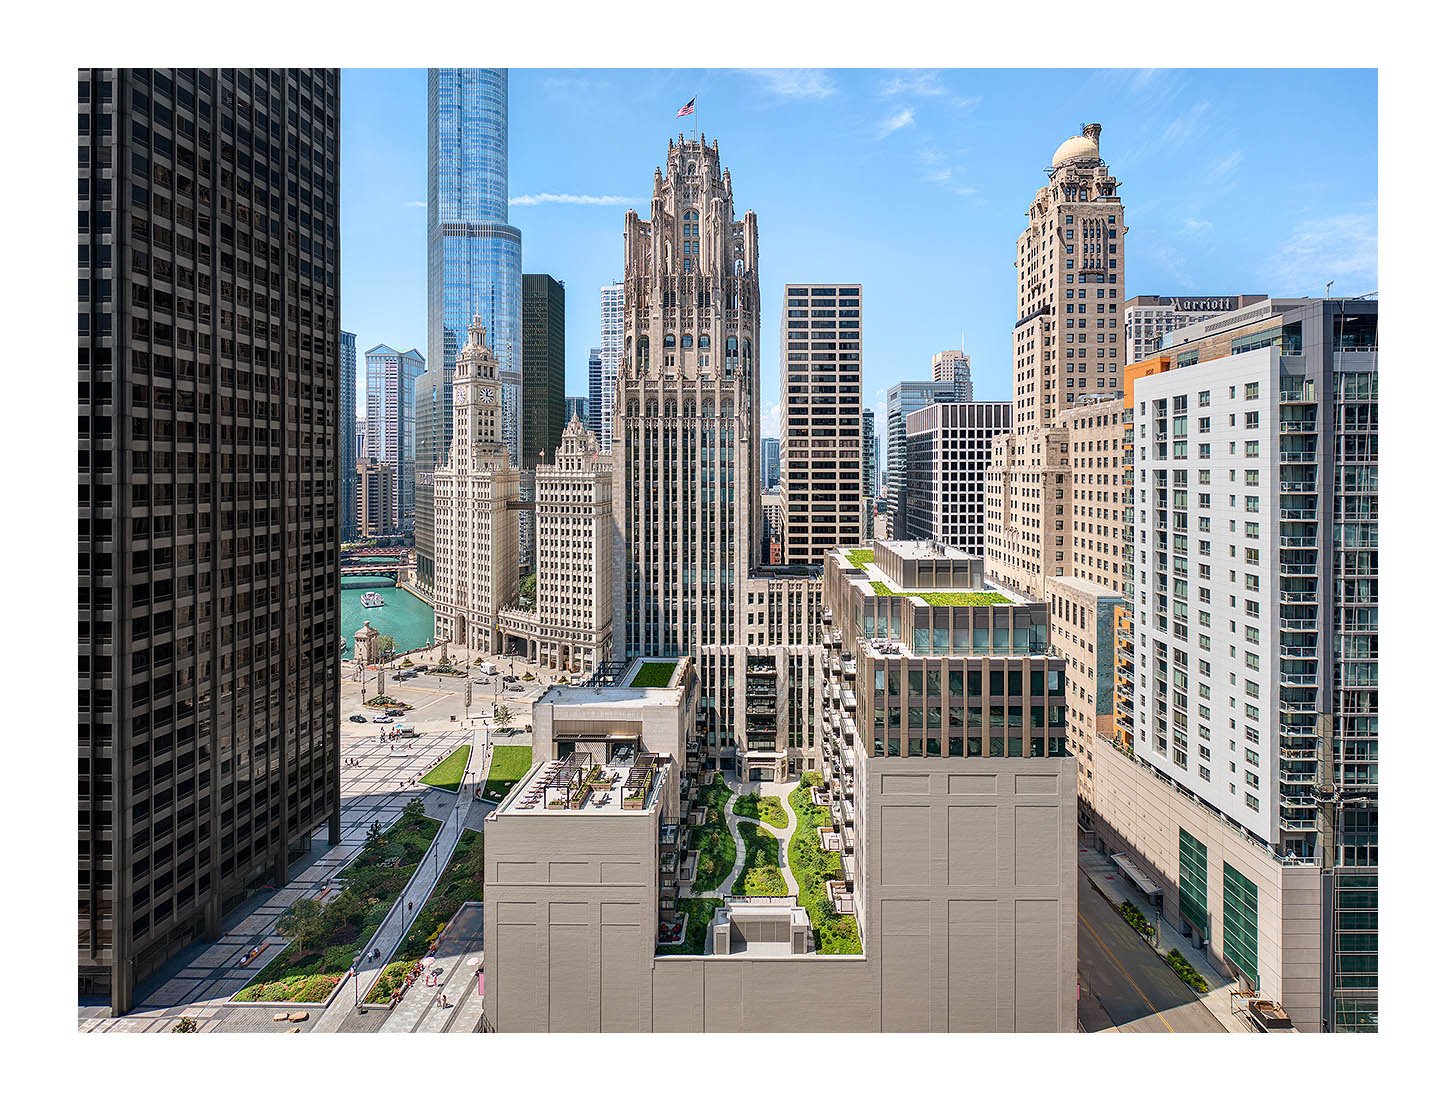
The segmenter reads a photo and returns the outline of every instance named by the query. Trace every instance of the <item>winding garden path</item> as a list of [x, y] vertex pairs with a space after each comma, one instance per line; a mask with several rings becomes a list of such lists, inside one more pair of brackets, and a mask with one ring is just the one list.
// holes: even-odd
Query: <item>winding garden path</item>
[[[741, 873], [747, 856], [745, 844], [739, 830], [739, 823], [750, 823], [773, 835], [778, 841], [779, 866], [789, 895], [798, 896], [800, 890], [788, 864], [788, 843], [797, 825], [797, 817], [788, 803], [787, 794], [794, 789], [791, 785], [773, 785], [761, 784], [747, 790], [729, 782], [733, 796], [725, 808], [725, 818], [735, 844], [737, 853], [733, 869], [714, 893], [725, 896], [732, 893], [732, 887]], [[756, 794], [762, 797], [776, 797], [788, 816], [788, 825], [782, 828], [773, 826], [763, 820], [736, 814], [732, 810], [740, 796], [745, 794]]]

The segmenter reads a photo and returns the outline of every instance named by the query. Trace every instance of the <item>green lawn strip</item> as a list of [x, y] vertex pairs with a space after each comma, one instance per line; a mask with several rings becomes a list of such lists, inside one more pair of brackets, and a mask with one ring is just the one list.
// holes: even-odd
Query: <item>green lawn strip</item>
[[845, 555], [851, 566], [858, 569], [863, 569], [865, 565], [873, 562], [875, 557], [873, 548], [858, 548], [846, 551]]
[[446, 926], [465, 903], [483, 901], [483, 853], [481, 832], [466, 829], [432, 894], [418, 912], [404, 939], [365, 1000], [374, 1004], [388, 1003], [393, 994], [404, 985], [404, 979], [417, 961], [430, 954]]
[[697, 868], [693, 889], [697, 892], [709, 891], [717, 887], [732, 869], [736, 856], [736, 846], [726, 823], [725, 808], [732, 794], [721, 775], [716, 775], [713, 782], [704, 792], [706, 812], [704, 825], [692, 828], [689, 834], [688, 847], [699, 851]]
[[733, 895], [784, 896], [789, 892], [780, 867], [779, 839], [762, 827], [748, 822], [740, 822], [737, 827], [746, 847], [745, 863], [733, 886]]
[[789, 867], [800, 888], [799, 903], [808, 912], [815, 936], [817, 951], [821, 954], [861, 954], [863, 949], [854, 915], [836, 913], [824, 887], [825, 881], [843, 879], [843, 866], [840, 854], [822, 850], [818, 829], [832, 824], [828, 808], [813, 804], [811, 788], [822, 784], [822, 776], [816, 772], [804, 773], [799, 785], [789, 796], [789, 804], [797, 817], [797, 826], [789, 842]]
[[366, 945], [409, 880], [441, 824], [425, 816], [422, 801], [416, 798], [408, 805], [399, 821], [379, 834], [338, 876], [344, 885], [321, 904], [308, 897], [291, 904], [280, 920], [280, 933], [295, 939], [234, 997], [232, 1001], [323, 1002]]
[[706, 932], [716, 909], [722, 905], [722, 899], [717, 897], [685, 898], [678, 901], [678, 909], [686, 914], [686, 928], [684, 940], [680, 945], [657, 947], [657, 955], [670, 955], [675, 954], [704, 955]]
[[458, 792], [472, 748], [467, 744], [459, 747], [422, 777], [422, 783], [454, 792]]
[[644, 661], [630, 685], [633, 688], [663, 688], [667, 687], [677, 666], [678, 661]]
[[900, 592], [883, 582], [872, 581], [871, 586], [876, 595], [918, 597], [931, 606], [983, 606], [1012, 603], [1009, 598], [999, 593], [987, 591], [957, 592]]
[[486, 797], [496, 800], [502, 799], [520, 779], [526, 775], [532, 764], [532, 749], [528, 746], [503, 746], [493, 748], [490, 769], [484, 785]]
[[740, 796], [734, 803], [731, 809], [733, 813], [743, 817], [756, 819], [776, 828], [786, 828], [788, 824], [788, 814], [777, 796], [761, 796], [751, 793]]

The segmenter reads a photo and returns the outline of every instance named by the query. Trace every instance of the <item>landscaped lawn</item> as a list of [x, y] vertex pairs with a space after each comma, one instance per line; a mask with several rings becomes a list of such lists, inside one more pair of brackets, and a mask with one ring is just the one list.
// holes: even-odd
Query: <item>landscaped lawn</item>
[[704, 825], [692, 829], [689, 834], [688, 847], [700, 851], [693, 889], [698, 892], [708, 891], [716, 888], [730, 872], [735, 862], [736, 846], [727, 825], [724, 810], [732, 794], [721, 775], [715, 775], [713, 783], [705, 790], [706, 812]]
[[422, 783], [452, 791], [458, 791], [470, 756], [471, 748], [468, 744], [459, 747], [422, 777]]
[[789, 843], [789, 866], [800, 888], [799, 903], [808, 912], [815, 935], [817, 953], [823, 954], [861, 954], [863, 950], [854, 916], [836, 914], [824, 887], [825, 881], [844, 878], [840, 854], [824, 851], [820, 846], [818, 828], [832, 824], [829, 809], [813, 804], [811, 789], [822, 784], [822, 775], [816, 772], [803, 773], [799, 786], [789, 796], [789, 804], [797, 818], [797, 825]]
[[865, 565], [874, 561], [874, 548], [858, 548], [846, 551], [845, 555], [851, 566], [862, 570]]
[[465, 829], [448, 865], [430, 897], [420, 909], [400, 946], [374, 986], [366, 1000], [374, 1004], [387, 1003], [415, 963], [429, 953], [446, 926], [464, 903], [483, 900], [483, 850], [481, 832]]
[[759, 825], [741, 821], [737, 826], [746, 848], [745, 864], [733, 886], [733, 894], [738, 895], [763, 896], [784, 896], [789, 892], [780, 868], [779, 839]]
[[1009, 598], [999, 593], [987, 591], [949, 592], [899, 592], [884, 582], [872, 581], [871, 586], [876, 595], [885, 596], [893, 595], [898, 596], [918, 597], [931, 606], [985, 606], [1012, 602]]
[[323, 1002], [374, 934], [430, 845], [441, 824], [425, 816], [422, 800], [415, 799], [406, 807], [401, 819], [371, 842], [338, 876], [345, 886], [320, 904], [308, 897], [292, 904], [280, 920], [280, 933], [295, 939], [231, 1000]]
[[738, 797], [731, 809], [734, 814], [744, 817], [757, 819], [777, 828], [786, 828], [788, 824], [788, 816], [778, 796], [761, 796], [749, 793]]
[[667, 687], [677, 666], [678, 661], [644, 661], [630, 685], [633, 688], [663, 688]]
[[678, 908], [686, 913], [686, 929], [683, 943], [675, 946], [662, 946], [655, 949], [658, 955], [678, 954], [697, 955], [704, 954], [706, 933], [715, 910], [722, 905], [722, 899], [717, 897], [679, 899]]
[[526, 775], [532, 764], [532, 749], [528, 746], [497, 746], [493, 749], [490, 769], [484, 785], [486, 798], [501, 800], [520, 779]]

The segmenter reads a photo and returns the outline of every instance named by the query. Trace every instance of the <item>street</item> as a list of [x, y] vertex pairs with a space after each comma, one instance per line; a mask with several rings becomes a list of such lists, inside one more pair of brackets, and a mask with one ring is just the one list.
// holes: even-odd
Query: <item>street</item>
[[1106, 1031], [1168, 1033], [1224, 1033], [1226, 1029], [1146, 942], [1142, 940], [1083, 873], [1079, 871], [1079, 969], [1083, 983], [1078, 1014], [1086, 1031]]

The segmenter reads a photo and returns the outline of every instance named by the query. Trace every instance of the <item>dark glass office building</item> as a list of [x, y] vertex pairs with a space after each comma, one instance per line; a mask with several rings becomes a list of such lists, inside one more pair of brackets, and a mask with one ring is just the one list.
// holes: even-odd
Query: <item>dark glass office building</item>
[[79, 981], [81, 995], [107, 998], [114, 1015], [131, 1009], [139, 986], [192, 941], [220, 933], [225, 914], [254, 887], [284, 882], [289, 864], [324, 824], [332, 841], [339, 835], [339, 178], [339, 75], [333, 70], [91, 70], [78, 73], [79, 665], [78, 717]]
[[534, 469], [540, 462], [553, 463], [565, 415], [565, 285], [548, 275], [528, 274], [522, 277], [522, 469]]

